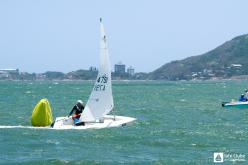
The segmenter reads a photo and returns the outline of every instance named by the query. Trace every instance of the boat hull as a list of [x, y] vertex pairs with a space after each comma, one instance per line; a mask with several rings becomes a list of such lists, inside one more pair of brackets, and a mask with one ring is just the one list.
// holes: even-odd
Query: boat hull
[[53, 128], [54, 129], [100, 129], [104, 128], [117, 127], [124, 126], [130, 124], [137, 119], [135, 118], [123, 116], [117, 116], [109, 115], [105, 115], [102, 122], [95, 122], [90, 123], [86, 122], [84, 125], [76, 126], [74, 124], [71, 118], [65, 117], [57, 117], [54, 123]]
[[248, 101], [246, 102], [242, 102], [236, 101], [234, 102], [224, 102], [222, 103], [222, 107], [233, 108], [248, 108]]

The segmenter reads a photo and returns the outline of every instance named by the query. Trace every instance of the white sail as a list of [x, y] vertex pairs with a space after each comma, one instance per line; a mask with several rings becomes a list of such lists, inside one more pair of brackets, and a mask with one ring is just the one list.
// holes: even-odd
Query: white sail
[[107, 44], [107, 40], [103, 25], [101, 19], [100, 20], [100, 30], [101, 34], [100, 49], [100, 66], [98, 71], [98, 75], [94, 86], [90, 96], [88, 100], [84, 110], [80, 118], [80, 121], [87, 122], [93, 122], [100, 119], [105, 115], [109, 113], [113, 108], [114, 107], [113, 100], [112, 92], [111, 73], [111, 67], [109, 59], [108, 49]]

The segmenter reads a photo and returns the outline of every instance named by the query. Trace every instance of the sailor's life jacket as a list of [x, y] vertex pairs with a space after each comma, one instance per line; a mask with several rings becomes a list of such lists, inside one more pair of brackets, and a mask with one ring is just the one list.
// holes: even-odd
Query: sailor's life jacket
[[79, 107], [78, 105], [75, 105], [72, 109], [70, 113], [69, 114], [70, 117], [72, 114], [72, 118], [80, 118], [80, 116], [84, 108], [84, 106]]

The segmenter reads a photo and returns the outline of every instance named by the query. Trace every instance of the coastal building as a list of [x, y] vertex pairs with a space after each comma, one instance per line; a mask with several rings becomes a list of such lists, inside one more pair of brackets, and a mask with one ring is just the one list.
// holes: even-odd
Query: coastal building
[[0, 69], [0, 72], [4, 73], [3, 72], [10, 74], [19, 74], [19, 69]]
[[89, 71], [97, 71], [97, 68], [93, 66], [92, 65], [89, 69]]
[[9, 74], [3, 71], [0, 71], [0, 78], [8, 78], [9, 76]]
[[[46, 76], [45, 74], [41, 73], [37, 74], [35, 76], [37, 80], [45, 80]], [[26, 74], [27, 76], [27, 73], [23, 73]]]
[[0, 78], [8, 78], [6, 79], [17, 78], [15, 77], [19, 76], [19, 69], [0, 69]]
[[133, 67], [131, 66], [130, 65], [127, 69], [127, 73], [132, 76], [134, 75], [135, 71]]
[[243, 66], [240, 64], [231, 64], [231, 67], [236, 68], [241, 68]]
[[115, 73], [121, 74], [125, 73], [125, 64], [122, 64], [120, 61], [117, 65], [116, 63], [114, 69], [115, 67]]

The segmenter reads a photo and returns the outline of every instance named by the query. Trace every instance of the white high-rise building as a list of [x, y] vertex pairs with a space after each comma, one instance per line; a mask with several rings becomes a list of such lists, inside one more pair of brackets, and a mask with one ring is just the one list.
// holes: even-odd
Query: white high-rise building
[[127, 69], [127, 73], [130, 75], [134, 75], [135, 71], [133, 67], [131, 66], [130, 65]]

